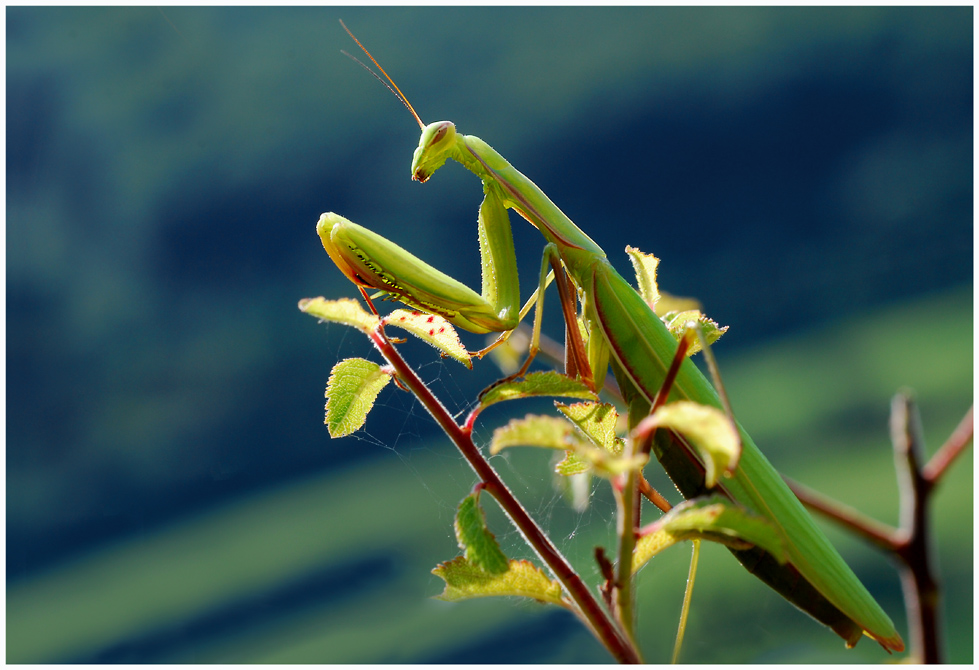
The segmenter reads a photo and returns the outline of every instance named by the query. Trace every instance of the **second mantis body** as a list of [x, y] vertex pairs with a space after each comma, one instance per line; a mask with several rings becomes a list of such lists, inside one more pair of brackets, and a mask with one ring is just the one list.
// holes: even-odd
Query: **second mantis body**
[[[316, 229], [328, 254], [349, 279], [360, 287], [384, 291], [412, 306], [441, 315], [455, 325], [476, 333], [503, 332], [515, 328], [521, 318], [516, 259], [507, 209], [513, 209], [542, 233], [547, 242], [540, 284], [549, 265], [565, 269], [582, 301], [582, 315], [588, 335], [586, 349], [577, 355], [586, 359], [592, 378], [600, 384], [610, 363], [627, 398], [633, 398], [633, 407], [646, 407], [654, 401], [677, 351], [677, 340], [644, 300], [610, 264], [603, 250], [565, 215], [532, 181], [518, 171], [482, 139], [458, 133], [453, 122], [443, 121], [425, 125], [418, 119], [423, 131], [411, 165], [412, 178], [423, 183], [451, 157], [481, 179], [485, 196], [479, 210], [478, 227], [484, 281], [481, 295], [416, 258], [388, 240], [334, 213], [323, 214]], [[903, 651], [903, 642], [885, 613], [840, 556], [747, 433], [738, 425], [743, 452], [735, 472], [720, 485], [729, 498], [768, 519], [783, 535], [790, 563], [780, 566], [760, 551], [736, 552], [744, 565], [791, 601], [833, 629], [851, 646], [865, 633], [889, 650]], [[668, 439], [659, 439], [657, 455], [686, 498], [703, 492], [703, 477], [698, 463]], [[669, 397], [721, 408], [717, 392], [692, 362], [685, 358], [677, 374]]]

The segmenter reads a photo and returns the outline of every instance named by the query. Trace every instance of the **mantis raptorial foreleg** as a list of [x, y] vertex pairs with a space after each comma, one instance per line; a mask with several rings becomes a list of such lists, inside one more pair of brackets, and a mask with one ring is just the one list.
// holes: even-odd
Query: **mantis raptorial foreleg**
[[[473, 290], [410, 254], [389, 240], [332, 212], [323, 213], [317, 227], [321, 242], [333, 261], [359, 289], [372, 311], [377, 312], [366, 289], [373, 289], [390, 295], [413, 307], [442, 316], [455, 325], [475, 333], [503, 332], [495, 342], [472, 355], [481, 357], [506, 340], [532, 306], [535, 306], [535, 328], [530, 353], [518, 376], [525, 373], [537, 351], [544, 291], [554, 276], [549, 265], [560, 268], [560, 257], [554, 252], [545, 255], [538, 288], [519, 312], [519, 289], [515, 255], [508, 215], [499, 196], [490, 190], [480, 206], [477, 224], [482, 266], [482, 294], [476, 294]], [[561, 280], [565, 271], [561, 268]]]
[[[554, 273], [552, 269], [547, 275], [541, 285], [539, 285], [525, 303], [519, 312], [518, 323], [522, 323], [524, 319], [532, 307], [536, 307], [539, 294], [548, 287], [554, 278]], [[480, 359], [498, 347], [506, 343], [517, 329], [515, 328], [503, 332], [485, 348], [474, 352], [469, 352], [470, 355]]]
[[[565, 215], [533, 182], [478, 137], [461, 135], [450, 121], [424, 125], [399, 90], [397, 94], [423, 129], [411, 163], [412, 179], [424, 182], [451, 157], [481, 179], [486, 196], [480, 211], [481, 250], [486, 239], [481, 296], [382, 238], [333, 214], [322, 216], [318, 229], [325, 248], [344, 273], [357, 285], [385, 291], [418, 308], [440, 314], [459, 327], [478, 333], [511, 330], [518, 321], [517, 273], [506, 208], [513, 209], [541, 232], [583, 299], [583, 317], [588, 335], [586, 360], [595, 380], [601, 380], [610, 362], [620, 386], [636, 411], [653, 403], [678, 348], [675, 339], [645, 301], [609, 263], [603, 250]], [[865, 633], [888, 649], [903, 650], [903, 643], [890, 620], [826, 538], [747, 433], [738, 425], [743, 450], [736, 469], [723, 485], [730, 498], [767, 519], [783, 536], [789, 563], [780, 566], [760, 549], [738, 558], [768, 584], [840, 634], [851, 647]], [[658, 431], [653, 450], [686, 497], [699, 494], [704, 484], [700, 463], [670, 441], [668, 431]], [[671, 397], [721, 409], [722, 399], [694, 364], [685, 358], [677, 370]]]
[[481, 204], [477, 221], [481, 254], [484, 260], [481, 295], [468, 287], [408, 253], [385, 238], [334, 213], [323, 213], [317, 226], [317, 232], [326, 251], [341, 270], [358, 287], [386, 292], [409, 305], [422, 310], [439, 314], [455, 325], [475, 333], [509, 331], [519, 324], [519, 289], [515, 254], [508, 216], [498, 197], [488, 194]]

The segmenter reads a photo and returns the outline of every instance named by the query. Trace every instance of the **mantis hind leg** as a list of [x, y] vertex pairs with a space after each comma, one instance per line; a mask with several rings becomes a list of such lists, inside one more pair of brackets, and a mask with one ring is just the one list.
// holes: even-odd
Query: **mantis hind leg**
[[[548, 287], [554, 278], [553, 270], [549, 272], [543, 285], [538, 287], [522, 307], [518, 319], [519, 323], [522, 323], [524, 319], [537, 302], [539, 294]], [[503, 332], [492, 342], [486, 347], [474, 352], [468, 352], [470, 356], [480, 359], [488, 354], [498, 347], [506, 343], [517, 329], [517, 327]]]

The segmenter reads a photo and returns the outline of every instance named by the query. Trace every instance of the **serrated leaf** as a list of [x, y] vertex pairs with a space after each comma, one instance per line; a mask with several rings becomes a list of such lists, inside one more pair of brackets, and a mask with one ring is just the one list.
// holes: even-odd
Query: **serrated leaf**
[[567, 477], [571, 477], [583, 474], [591, 471], [592, 467], [588, 461], [582, 459], [573, 450], [567, 450], [564, 459], [555, 465], [555, 472], [560, 475]]
[[495, 430], [490, 446], [491, 454], [495, 454], [507, 447], [526, 446], [568, 450], [575, 452], [575, 458], [568, 457], [559, 466], [559, 474], [575, 474], [593, 469], [606, 476], [613, 476], [632, 469], [642, 468], [648, 460], [647, 455], [636, 455], [631, 460], [622, 459], [619, 453], [613, 454], [593, 444], [567, 420], [562, 418], [534, 415], [528, 415], [523, 419], [513, 419], [505, 426]]
[[570, 449], [570, 441], [575, 437], [574, 427], [561, 417], [537, 415], [528, 415], [521, 419], [512, 419], [509, 423], [494, 430], [490, 445], [490, 453], [495, 455], [505, 448], [517, 446], [532, 446], [555, 449]]
[[337, 438], [351, 434], [362, 426], [379, 393], [391, 380], [391, 376], [383, 371], [377, 363], [358, 358], [351, 358], [338, 362], [331, 371], [326, 390], [326, 422], [331, 438]]
[[648, 460], [648, 456], [638, 454], [629, 459], [623, 458], [624, 444], [623, 440], [616, 436], [618, 414], [612, 405], [600, 403], [576, 403], [568, 405], [556, 401], [555, 406], [587, 437], [589, 441], [571, 445], [575, 453], [575, 459], [568, 458], [560, 466], [571, 474], [579, 468], [578, 462], [587, 464], [598, 474], [606, 476], [614, 476], [630, 470], [641, 469]]
[[597, 445], [602, 447], [612, 455], [622, 454], [624, 443], [616, 434], [618, 415], [613, 405], [605, 403], [591, 403], [585, 402], [568, 405], [561, 403], [555, 403], [556, 408], [571, 421], [590, 439]]
[[456, 601], [489, 596], [513, 596], [526, 597], [567, 607], [562, 598], [562, 590], [560, 584], [556, 581], [549, 579], [541, 569], [526, 560], [510, 560], [508, 571], [498, 574], [487, 573], [460, 556], [433, 569], [433, 573], [445, 581], [447, 587], [435, 598], [446, 601]]
[[[668, 329], [678, 342], [684, 336], [687, 324], [691, 321], [698, 322], [708, 343], [713, 344], [728, 330], [729, 326], [721, 327], [714, 321], [695, 308], [674, 314], [667, 314], [664, 318]], [[694, 338], [687, 352], [687, 356], [692, 356], [703, 349], [700, 338]]]
[[590, 471], [606, 477], [613, 477], [631, 470], [638, 470], [645, 466], [649, 459], [648, 455], [637, 454], [627, 460], [620, 454], [613, 455], [603, 448], [596, 446], [589, 440], [570, 440], [573, 454], [569, 454], [556, 468], [557, 473], [571, 475], [586, 471]]
[[494, 536], [487, 527], [484, 514], [478, 503], [478, 493], [473, 493], [463, 499], [457, 510], [454, 526], [459, 548], [465, 551], [465, 559], [473, 566], [488, 573], [497, 574], [507, 572], [510, 563], [500, 548]]
[[597, 474], [608, 477], [613, 477], [632, 470], [640, 470], [645, 466], [649, 459], [648, 455], [642, 454], [637, 454], [628, 459], [621, 456], [613, 456], [603, 449], [587, 444], [583, 444], [580, 448], [576, 449], [575, 454], [579, 459], [588, 463], [592, 466], [592, 470]]
[[719, 409], [688, 401], [679, 401], [662, 406], [647, 419], [656, 426], [673, 430], [683, 435], [701, 456], [705, 466], [705, 484], [709, 489], [716, 484], [718, 474], [732, 470], [740, 454], [740, 441], [738, 433], [725, 413]]
[[571, 379], [564, 375], [554, 371], [528, 373], [521, 381], [507, 381], [490, 387], [480, 396], [480, 411], [493, 404], [504, 401], [537, 396], [549, 396], [568, 397], [591, 400], [597, 400], [597, 396], [583, 382]]
[[683, 502], [645, 530], [637, 541], [633, 556], [633, 572], [637, 571], [656, 554], [680, 541], [695, 539], [702, 539], [721, 543], [736, 549], [743, 549], [753, 545], [758, 546], [774, 556], [782, 564], [786, 559], [784, 540], [775, 526], [765, 519], [714, 495], [708, 499], [697, 499]]
[[471, 357], [466, 348], [461, 342], [455, 328], [447, 321], [443, 317], [414, 310], [396, 309], [384, 319], [384, 323], [402, 328], [439, 350], [446, 356], [458, 361], [472, 369]]
[[369, 313], [363, 309], [358, 301], [348, 298], [343, 298], [336, 300], [328, 300], [322, 297], [300, 299], [298, 306], [300, 310], [322, 320], [338, 323], [354, 327], [364, 332], [368, 333], [378, 325], [380, 320], [376, 315]]
[[659, 259], [652, 254], [648, 254], [628, 245], [625, 249], [631, 261], [635, 272], [638, 291], [645, 302], [654, 310], [660, 299], [660, 295], [657, 284], [656, 277]]

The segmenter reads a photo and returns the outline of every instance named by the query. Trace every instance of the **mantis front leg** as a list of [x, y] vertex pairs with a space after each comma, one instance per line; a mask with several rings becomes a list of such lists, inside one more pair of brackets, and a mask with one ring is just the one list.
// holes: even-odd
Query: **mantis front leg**
[[[480, 207], [477, 226], [482, 270], [482, 294], [477, 294], [472, 289], [421, 260], [391, 241], [332, 212], [322, 214], [316, 228], [324, 248], [341, 271], [358, 287], [373, 310], [366, 288], [386, 293], [412, 307], [442, 316], [455, 325], [474, 333], [502, 332], [501, 336], [486, 348], [472, 354], [481, 357], [506, 340], [532, 306], [535, 305], [534, 336], [528, 358], [516, 376], [524, 375], [538, 348], [544, 290], [555, 275], [548, 272], [550, 265], [558, 272], [563, 308], [574, 310], [575, 299], [556, 251], [551, 244], [546, 248], [538, 288], [523, 307], [519, 309], [519, 282], [511, 227], [504, 203], [491, 184], [487, 184], [485, 197]], [[575, 366], [575, 370], [588, 370], [582, 354], [578, 356], [583, 361]], [[581, 351], [580, 338], [574, 350]]]
[[518, 325], [520, 317], [519, 287], [515, 253], [509, 219], [500, 199], [490, 191], [481, 203], [478, 219], [478, 233], [482, 265], [482, 293], [478, 294], [467, 286], [414, 256], [393, 242], [332, 212], [322, 213], [316, 229], [325, 249], [337, 266], [357, 287], [384, 292], [412, 307], [442, 316], [455, 325], [474, 333], [502, 332], [511, 330]]

